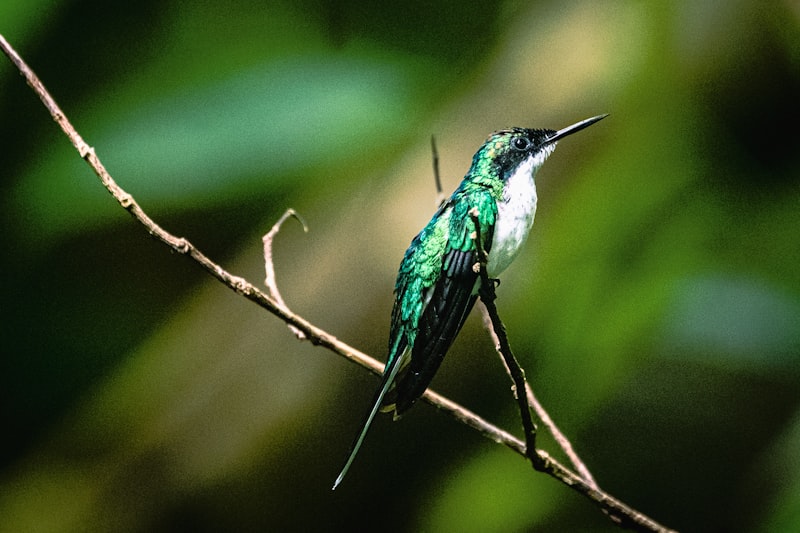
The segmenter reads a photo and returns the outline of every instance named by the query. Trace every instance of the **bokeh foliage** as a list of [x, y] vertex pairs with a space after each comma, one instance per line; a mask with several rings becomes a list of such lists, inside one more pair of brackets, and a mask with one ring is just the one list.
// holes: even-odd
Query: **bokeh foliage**
[[[703, 531], [789, 531], [800, 529], [800, 154], [793, 122], [800, 106], [800, 12], [792, 2], [483, 2], [227, 2], [67, 2], [6, 0], [0, 7], [0, 31], [30, 63], [114, 176], [165, 228], [187, 238], [236, 274], [261, 280], [260, 237], [287, 206], [296, 208], [310, 224], [309, 235], [288, 223], [275, 243], [279, 283], [292, 309], [362, 350], [383, 357], [394, 277], [402, 252], [434, 209], [428, 138], [436, 133], [446, 187], [454, 188], [486, 133], [507, 126], [559, 127], [604, 111], [612, 117], [562, 143], [538, 177], [540, 205], [531, 243], [503, 278], [497, 303], [534, 388], [606, 490], [672, 528]], [[2, 147], [3, 296], [0, 410], [7, 437], [0, 472], [0, 531], [137, 530], [363, 530], [553, 531], [614, 529], [592, 506], [552, 480], [532, 472], [521, 459], [422, 405], [396, 424], [380, 418], [342, 488], [328, 490], [377, 383], [369, 374], [291, 337], [285, 327], [150, 239], [104, 191], [6, 60], [0, 61], [0, 139]], [[511, 430], [519, 428], [507, 381], [477, 320], [470, 320], [434, 382], [434, 387]]]

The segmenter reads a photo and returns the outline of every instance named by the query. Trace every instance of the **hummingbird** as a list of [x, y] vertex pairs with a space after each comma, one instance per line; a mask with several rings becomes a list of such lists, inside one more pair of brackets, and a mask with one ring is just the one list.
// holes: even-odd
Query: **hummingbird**
[[422, 396], [471, 310], [478, 296], [481, 280], [477, 269], [478, 253], [474, 239], [476, 228], [469, 212], [476, 208], [482, 248], [488, 255], [486, 269], [489, 279], [497, 279], [519, 253], [533, 224], [537, 205], [537, 196], [534, 178], [538, 170], [554, 150], [558, 141], [591, 125], [609, 115], [605, 114], [589, 118], [557, 131], [548, 129], [512, 128], [493, 132], [473, 156], [471, 167], [454, 193], [440, 205], [430, 221], [412, 241], [401, 262], [395, 285], [387, 360], [382, 379], [360, 431], [356, 436], [347, 459], [333, 486], [338, 488], [356, 456], [378, 411], [393, 412], [395, 421]]

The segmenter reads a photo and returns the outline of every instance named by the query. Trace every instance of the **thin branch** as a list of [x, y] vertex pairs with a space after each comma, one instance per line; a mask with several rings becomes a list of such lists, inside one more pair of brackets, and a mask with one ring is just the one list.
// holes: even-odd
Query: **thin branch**
[[525, 374], [511, 350], [504, 325], [500, 320], [494, 302], [496, 298], [495, 290], [495, 282], [488, 277], [487, 268], [488, 256], [482, 243], [481, 227], [477, 208], [472, 208], [469, 213], [475, 228], [472, 238], [475, 244], [478, 258], [478, 262], [475, 266], [481, 280], [479, 292], [481, 300], [486, 308], [492, 323], [492, 328], [498, 340], [497, 347], [502, 356], [513, 382], [513, 391], [518, 404], [526, 442], [526, 454], [535, 469], [543, 470], [542, 460], [536, 452], [536, 427], [532, 420], [527, 393]]
[[[571, 444], [555, 425], [534, 395], [530, 386], [525, 377], [525, 373], [512, 352], [504, 324], [500, 318], [494, 302], [496, 298], [495, 282], [489, 278], [487, 268], [488, 256], [482, 241], [480, 220], [477, 208], [473, 208], [468, 212], [475, 228], [472, 238], [476, 248], [478, 262], [475, 266], [481, 279], [479, 293], [485, 312], [489, 319], [492, 336], [495, 341], [495, 345], [513, 382], [513, 389], [518, 405], [526, 441], [526, 454], [535, 470], [545, 470], [544, 462], [535, 446], [536, 428], [531, 418], [530, 409], [533, 405], [543, 416], [551, 432], [558, 441], [560, 437], [562, 447], [574, 464], [577, 463], [582, 470], [583, 481], [594, 490], [599, 491], [598, 486], [586, 467], [572, 449]], [[625, 519], [604, 508], [603, 512], [613, 521], [622, 525]]]
[[[269, 232], [262, 237], [265, 268], [265, 286], [269, 294], [279, 306], [288, 311], [288, 307], [282, 297], [277, 285], [273, 259], [272, 258], [272, 243], [280, 228], [287, 218], [292, 217], [300, 222], [305, 233], [309, 232], [305, 222], [293, 209], [289, 208], [272, 227]], [[298, 339], [305, 340], [306, 336], [301, 330], [290, 324], [286, 325]]]
[[[113, 180], [91, 147], [82, 139], [35, 74], [20, 57], [1, 34], [0, 47], [15, 65], [81, 156], [93, 170], [103, 185], [121, 206], [125, 209], [155, 238], [176, 252], [190, 257], [210, 274], [232, 290], [260, 306], [304, 334], [306, 339], [313, 344], [321, 346], [366, 368], [378, 376], [382, 373], [383, 363], [338, 340], [335, 336], [315, 326], [242, 278], [229, 273], [202, 253], [185, 238], [175, 236], [163, 229], [146, 214], [131, 195], [124, 190]], [[640, 531], [666, 532], [671, 531], [643, 514], [629, 507], [612, 496], [587, 484], [585, 480], [565, 467], [545, 453], [528, 446], [528, 453], [535, 453], [541, 470], [587, 497], [600, 508], [614, 516], [621, 516], [620, 525]], [[456, 403], [428, 389], [422, 397], [426, 402], [447, 413], [457, 420], [477, 430], [484, 436], [513, 450], [522, 456], [526, 456], [526, 447], [523, 442]]]
[[446, 195], [444, 194], [440, 177], [439, 161], [439, 157], [435, 139], [435, 136], [431, 135], [431, 140], [432, 162], [436, 189], [436, 196], [435, 198], [437, 207], [442, 205], [446, 199]]
[[[595, 489], [600, 489], [591, 473], [575, 451], [567, 437], [562, 433], [543, 406], [538, 400], [529, 384], [526, 380], [525, 387], [529, 404], [544, 427], [546, 427], [556, 442], [570, 461], [577, 472], [586, 482], [590, 486]], [[503, 364], [510, 376], [511, 372], [500, 349], [500, 341], [496, 334], [492, 325], [492, 319], [485, 305], [480, 305], [481, 313], [484, 326], [492, 339], [498, 353]]]

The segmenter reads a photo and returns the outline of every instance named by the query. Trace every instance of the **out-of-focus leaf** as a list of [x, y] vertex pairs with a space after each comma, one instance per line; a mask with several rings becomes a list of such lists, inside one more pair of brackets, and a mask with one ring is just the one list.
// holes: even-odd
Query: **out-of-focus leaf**
[[[0, 5], [0, 20], [3, 24], [0, 28], [0, 34], [4, 34], [6, 39], [12, 41], [15, 47], [20, 47], [36, 28], [41, 28], [57, 16], [63, 2], [51, 0], [4, 0]], [[14, 33], [6, 33], [12, 29]]]
[[[266, 190], [279, 186], [279, 180], [301, 176], [328, 164], [331, 174], [347, 179], [346, 167], [370, 158], [372, 153], [385, 149], [389, 137], [394, 144], [408, 135], [413, 116], [419, 116], [418, 94], [424, 86], [425, 69], [405, 59], [363, 53], [352, 55], [337, 54], [292, 57], [235, 75], [230, 79], [156, 101], [136, 109], [127, 116], [106, 116], [96, 120], [104, 126], [91, 139], [107, 166], [129, 190], [162, 206], [180, 209], [231, 199], [255, 182]], [[102, 223], [116, 207], [103, 196], [90, 193], [98, 187], [92, 179], [76, 179], [74, 173], [64, 171], [76, 157], [75, 151], [59, 150], [59, 157], [44, 158], [23, 178], [15, 192], [11, 207], [25, 213], [29, 232], [43, 238], [50, 233], [69, 233]]]
[[751, 280], [739, 278], [697, 278], [687, 280], [674, 289], [676, 296], [673, 311], [664, 332], [669, 353], [694, 354], [703, 353], [706, 361], [722, 355], [731, 359], [727, 364], [741, 362], [796, 371], [800, 349], [800, 303], [790, 300], [786, 294], [758, 284]]
[[499, 450], [488, 453], [480, 453], [468, 462], [451, 471], [447, 479], [440, 480], [430, 485], [433, 493], [422, 499], [435, 504], [421, 507], [422, 513], [418, 531], [444, 531], [448, 530], [465, 532], [512, 531], [524, 531], [544, 519], [558, 501], [557, 491], [552, 490], [556, 487], [547, 477], [533, 474], [522, 458], [511, 455]]
[[[765, 482], [772, 496], [771, 501], [755, 529], [764, 533], [800, 530], [800, 417], [795, 416], [795, 422], [769, 449], [769, 454], [759, 466], [758, 475], [754, 476], [754, 482], [758, 488]], [[753, 494], [747, 490], [745, 500]]]

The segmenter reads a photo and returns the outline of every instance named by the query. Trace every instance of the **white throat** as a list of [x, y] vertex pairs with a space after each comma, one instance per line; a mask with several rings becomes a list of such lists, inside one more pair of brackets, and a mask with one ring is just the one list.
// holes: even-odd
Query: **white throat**
[[534, 154], [520, 164], [512, 175], [506, 179], [502, 200], [498, 202], [498, 212], [487, 267], [488, 276], [495, 279], [506, 269], [519, 253], [527, 238], [534, 221], [537, 203], [537, 196], [534, 178], [536, 172], [555, 148], [555, 142]]

